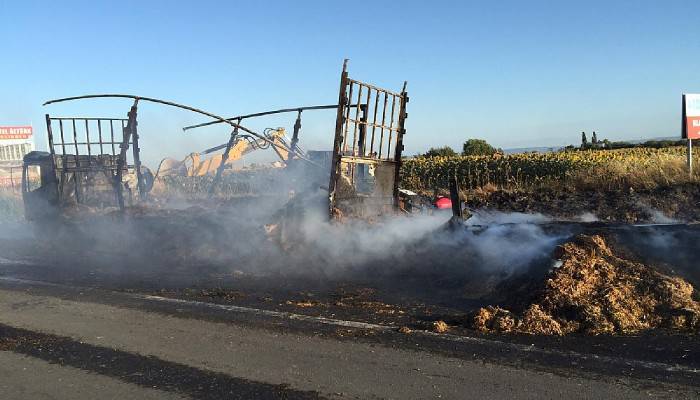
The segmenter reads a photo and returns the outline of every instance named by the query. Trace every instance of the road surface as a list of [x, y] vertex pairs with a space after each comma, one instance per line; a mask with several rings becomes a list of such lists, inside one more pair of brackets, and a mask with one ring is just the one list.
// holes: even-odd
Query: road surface
[[[403, 334], [386, 327], [232, 307], [212, 307], [202, 304], [145, 296], [0, 279], [0, 399], [115, 399], [132, 398], [155, 399], [248, 399], [325, 399], [451, 399], [562, 398], [573, 399], [700, 398], [699, 372], [691, 367], [541, 350], [480, 339], [464, 339], [421, 333]], [[616, 362], [640, 374], [614, 374]], [[557, 367], [547, 368], [547, 357], [559, 359]], [[527, 360], [534, 357], [543, 361], [539, 367]], [[599, 373], [583, 364], [602, 365]], [[478, 354], [481, 348], [490, 348], [489, 352]]]

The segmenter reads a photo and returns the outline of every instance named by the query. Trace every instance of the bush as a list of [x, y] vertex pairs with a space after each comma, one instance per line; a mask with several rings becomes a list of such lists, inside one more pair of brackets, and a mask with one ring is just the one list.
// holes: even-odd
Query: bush
[[448, 146], [443, 146], [445, 147], [433, 148], [431, 148], [424, 154], [420, 156], [424, 157], [449, 157], [456, 156], [457, 154], [452, 148]]
[[469, 139], [463, 144], [463, 148], [462, 155], [467, 156], [489, 156], [502, 151], [493, 147], [484, 140], [480, 139]]

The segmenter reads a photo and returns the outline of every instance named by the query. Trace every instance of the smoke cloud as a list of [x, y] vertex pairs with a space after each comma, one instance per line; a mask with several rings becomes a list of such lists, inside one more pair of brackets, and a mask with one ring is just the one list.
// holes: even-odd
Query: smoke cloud
[[[53, 279], [117, 287], [222, 286], [235, 283], [243, 275], [285, 283], [293, 278], [314, 282], [355, 282], [387, 288], [418, 290], [437, 296], [447, 289], [463, 294], [469, 287], [476, 294], [485, 294], [501, 281], [517, 274], [542, 272], [552, 267], [551, 254], [555, 247], [586, 228], [574, 222], [560, 223], [542, 214], [509, 213], [478, 210], [464, 223], [450, 223], [451, 213], [435, 212], [430, 215], [392, 216], [369, 223], [349, 220], [345, 223], [330, 223], [327, 214], [327, 191], [321, 188], [328, 178], [321, 174], [309, 179], [310, 174], [297, 170], [290, 175], [269, 174], [257, 189], [274, 188], [264, 194], [235, 196], [208, 200], [181, 193], [162, 198], [150, 210], [133, 210], [122, 218], [116, 213], [109, 215], [84, 215], [78, 220], [37, 230], [24, 223], [4, 224], [0, 234], [0, 268], [7, 274], [29, 273], [28, 262]], [[692, 233], [651, 228], [614, 231], [617, 239], [645, 259], [690, 270], [699, 246], [689, 243]], [[584, 214], [578, 220], [587, 222], [597, 220], [593, 214]]]

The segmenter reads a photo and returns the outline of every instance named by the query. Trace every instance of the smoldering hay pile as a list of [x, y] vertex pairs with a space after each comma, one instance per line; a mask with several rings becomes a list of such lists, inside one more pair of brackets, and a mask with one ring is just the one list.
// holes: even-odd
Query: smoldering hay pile
[[479, 309], [472, 319], [473, 327], [484, 332], [507, 332], [553, 335], [563, 335], [575, 332], [589, 334], [627, 334], [658, 328], [691, 333], [700, 333], [700, 302], [693, 300], [693, 286], [679, 277], [667, 275], [652, 267], [625, 259], [616, 254], [601, 235], [579, 235], [572, 241], [557, 247], [554, 255], [558, 262], [548, 274], [523, 312], [517, 313], [502, 308], [491, 306]]

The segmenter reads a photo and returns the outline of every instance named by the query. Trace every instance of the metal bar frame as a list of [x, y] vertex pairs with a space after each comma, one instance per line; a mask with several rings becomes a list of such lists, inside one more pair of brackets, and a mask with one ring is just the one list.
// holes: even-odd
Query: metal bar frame
[[123, 129], [123, 140], [120, 146], [120, 152], [117, 163], [116, 173], [114, 177], [114, 188], [120, 210], [123, 212], [125, 208], [123, 193], [123, 186], [122, 181], [123, 175], [123, 171], [126, 167], [126, 157], [129, 147], [129, 143], [136, 131], [136, 122], [138, 99], [136, 99], [127, 115], [128, 115], [128, 120], [127, 124]]
[[345, 59], [343, 65], [340, 80], [340, 85], [336, 121], [335, 133], [330, 180], [328, 188], [329, 190], [329, 215], [331, 219], [335, 214], [334, 206], [334, 201], [337, 184], [337, 179], [340, 174], [341, 160], [341, 147], [343, 144], [343, 134], [345, 122], [344, 119], [344, 114], [346, 107], [348, 100], [346, 91], [348, 84], [347, 59]]
[[[283, 113], [296, 112], [300, 112], [312, 110], [324, 110], [335, 109], [339, 106], [336, 104], [331, 104], [329, 105], [305, 106], [301, 107], [287, 108], [260, 112], [236, 116], [234, 117], [226, 118], [226, 121], [234, 121], [242, 119], [246, 119], [270, 115]], [[184, 127], [182, 131], [218, 124], [224, 122], [219, 120], [212, 121]]]
[[395, 208], [398, 210], [400, 206], [399, 201], [399, 194], [400, 172], [402, 161], [402, 153], [404, 149], [403, 140], [406, 133], [405, 122], [408, 116], [406, 110], [409, 97], [406, 88], [408, 82], [404, 81], [400, 99], [399, 112], [399, 118], [398, 122], [399, 130], [397, 133], [394, 159], [395, 165], [394, 196]]
[[47, 127], [47, 133], [48, 137], [49, 149], [53, 173], [52, 175], [52, 180], [51, 184], [55, 191], [55, 198], [57, 202], [60, 202], [60, 194], [58, 185], [55, 174], [56, 172], [56, 161], [54, 143], [53, 133], [51, 123], [51, 118], [48, 112], [45, 116]]
[[[401, 93], [394, 92], [357, 80], [349, 78], [347, 68], [347, 60], [345, 60], [341, 74], [331, 174], [329, 185], [329, 214], [332, 219], [335, 213], [337, 188], [344, 162], [349, 164], [349, 177], [351, 185], [355, 185], [356, 164], [368, 164], [391, 163], [394, 169], [392, 193], [392, 205], [395, 210], [399, 210], [399, 186], [401, 159], [403, 150], [403, 138], [405, 134], [406, 108], [408, 97], [406, 90], [407, 82], [404, 83]], [[351, 115], [350, 104], [356, 104], [354, 119]], [[378, 121], [380, 104], [382, 108], [381, 121]], [[389, 108], [389, 97], [391, 97], [391, 104]], [[350, 137], [353, 143], [347, 142]], [[358, 87], [356, 96], [354, 89]], [[374, 110], [370, 109], [374, 102]], [[379, 127], [379, 135], [375, 134]], [[370, 135], [369, 127], [373, 128]], [[379, 99], [383, 94], [383, 101]], [[388, 118], [390, 124], [386, 124]]]
[[[234, 127], [233, 131], [232, 131], [228, 142], [227, 142], [225, 150], [222, 156], [221, 164], [217, 168], [216, 174], [209, 189], [209, 197], [212, 197], [216, 188], [218, 185], [222, 175], [232, 147], [235, 143], [238, 136], [239, 131], [237, 127]], [[241, 123], [242, 118], [237, 120], [237, 124]]]
[[[136, 101], [143, 101], [166, 105], [187, 110], [204, 115], [214, 119], [222, 123], [226, 123], [234, 128], [237, 127], [242, 131], [246, 132], [255, 137], [270, 144], [276, 148], [280, 148], [288, 153], [291, 150], [287, 146], [281, 145], [254, 131], [241, 125], [212, 113], [193, 107], [165, 100], [141, 96], [122, 94], [94, 94], [90, 95], [85, 95], [49, 100], [43, 104], [46, 105], [75, 100], [101, 98], [121, 98], [132, 99]], [[299, 156], [299, 158], [313, 165], [321, 167], [307, 158]]]
[[[83, 199], [82, 179], [85, 174], [101, 170], [112, 177], [116, 197], [121, 209], [124, 209], [123, 198], [120, 192], [122, 185], [120, 176], [125, 168], [133, 167], [126, 161], [126, 155], [120, 152], [118, 161], [105, 164], [100, 162], [95, 163], [93, 158], [108, 155], [111, 147], [111, 156], [117, 158], [115, 145], [119, 145], [120, 150], [133, 144], [134, 167], [137, 171], [140, 200], [146, 197], [145, 184], [140, 169], [140, 149], [138, 145], [138, 139], [136, 116], [136, 109], [132, 107], [127, 118], [61, 117], [52, 117], [48, 114], [45, 115], [46, 119], [50, 153], [54, 172], [61, 173], [60, 186], [56, 185], [58, 203], [62, 201], [63, 193], [66, 177], [70, 175], [74, 178], [76, 202], [81, 203]], [[114, 139], [114, 121], [119, 121], [123, 128], [122, 142]], [[110, 121], [109, 141], [104, 140], [102, 121]], [[64, 129], [64, 121], [72, 126], [72, 141], [67, 141]], [[58, 121], [60, 136], [59, 142], [55, 140], [52, 127], [54, 121]], [[98, 137], [95, 141], [90, 133], [91, 121], [97, 125]], [[56, 163], [58, 157], [61, 157], [61, 170], [57, 172]], [[85, 146], [88, 154], [81, 154], [80, 146]], [[84, 123], [84, 132], [79, 132], [78, 126], [82, 126]], [[99, 154], [93, 154], [93, 145], [96, 151], [99, 145]], [[68, 153], [68, 148], [72, 146], [74, 154]], [[56, 154], [59, 149], [61, 154]], [[72, 166], [69, 160], [73, 161]]]
[[140, 151], [139, 142], [138, 126], [137, 115], [137, 106], [138, 100], [136, 100], [130, 112], [129, 118], [131, 125], [132, 133], [131, 131], [132, 138], [132, 142], [134, 166], [137, 178], [137, 183], [139, 194], [139, 201], [145, 201], [147, 194], [143, 179], [143, 175], [141, 169]]
[[74, 186], [76, 199], [77, 203], [81, 203], [80, 182], [79, 170], [81, 169], [79, 157], [79, 149], [77, 143], [77, 138], [76, 119], [71, 120], [73, 132], [73, 141], [75, 153], [74, 155], [75, 165], [77, 170], [73, 171]]
[[301, 116], [302, 114], [302, 110], [298, 110], [297, 118], [294, 125], [293, 130], [293, 134], [290, 146], [292, 151], [289, 152], [288, 156], [288, 160], [292, 160], [298, 150], [299, 133], [302, 126]]

